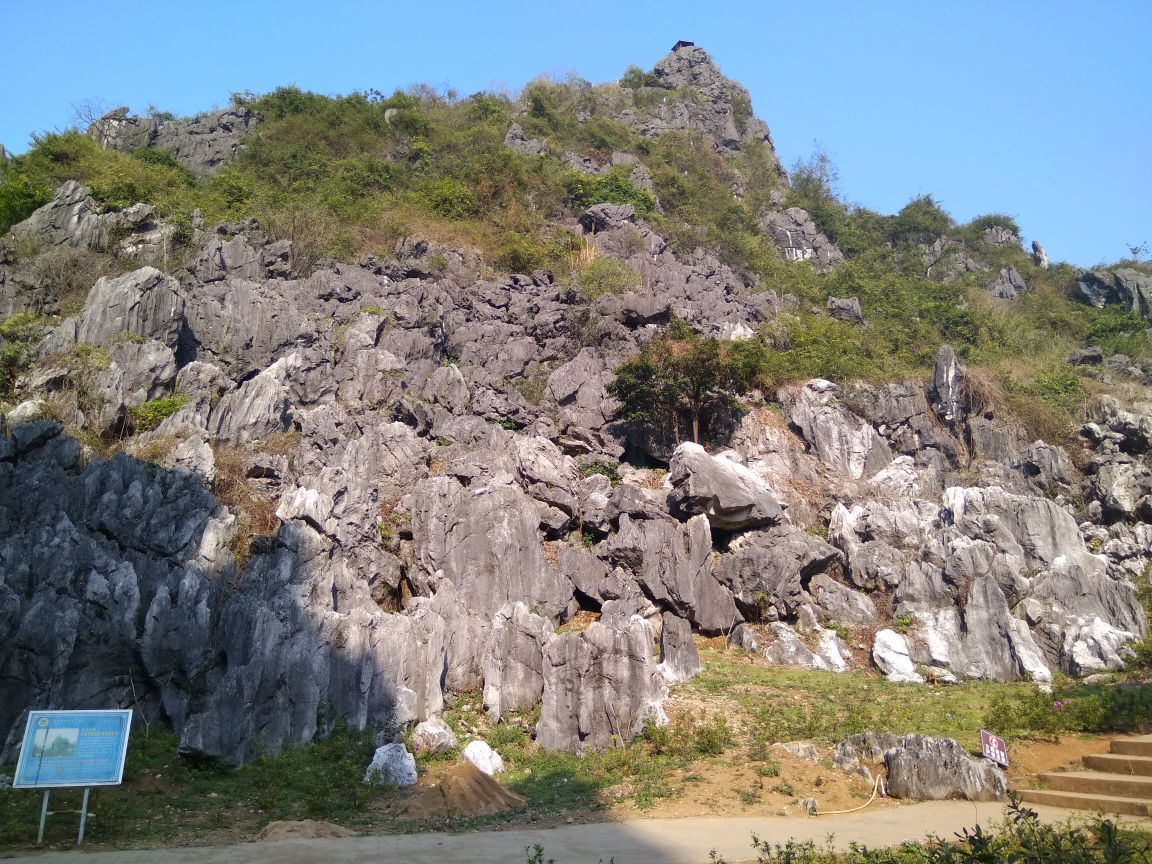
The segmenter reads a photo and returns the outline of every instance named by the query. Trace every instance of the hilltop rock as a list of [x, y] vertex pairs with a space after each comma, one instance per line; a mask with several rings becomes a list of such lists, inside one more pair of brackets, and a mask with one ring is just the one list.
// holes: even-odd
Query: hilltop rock
[[122, 107], [110, 112], [92, 124], [87, 133], [104, 148], [129, 153], [140, 148], [149, 147], [168, 151], [180, 162], [196, 172], [213, 173], [237, 152], [245, 136], [259, 121], [259, 116], [243, 107], [231, 108], [182, 119], [131, 116], [127, 108]]

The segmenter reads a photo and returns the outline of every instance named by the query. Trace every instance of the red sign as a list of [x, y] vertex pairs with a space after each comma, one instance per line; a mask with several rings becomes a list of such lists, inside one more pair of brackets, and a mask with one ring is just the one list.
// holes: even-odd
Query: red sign
[[1007, 749], [1006, 742], [1001, 738], [992, 734], [987, 731], [982, 729], [980, 733], [983, 755], [1004, 768], [1008, 767]]

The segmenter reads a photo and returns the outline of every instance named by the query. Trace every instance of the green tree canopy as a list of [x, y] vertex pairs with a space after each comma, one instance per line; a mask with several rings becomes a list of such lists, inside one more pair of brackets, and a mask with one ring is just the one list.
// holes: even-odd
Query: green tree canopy
[[674, 319], [663, 336], [645, 345], [638, 355], [622, 363], [608, 389], [621, 404], [618, 416], [630, 422], [656, 425], [680, 438], [681, 423], [686, 420], [690, 424], [692, 440], [699, 444], [702, 426], [718, 411], [731, 406], [734, 397], [754, 388], [767, 366], [767, 349], [759, 339], [723, 340], [699, 335], [685, 322]]

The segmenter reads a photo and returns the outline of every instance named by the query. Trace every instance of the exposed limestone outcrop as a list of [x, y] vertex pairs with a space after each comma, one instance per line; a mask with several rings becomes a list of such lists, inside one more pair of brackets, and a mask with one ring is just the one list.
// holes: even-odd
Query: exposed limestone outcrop
[[[1035, 679], [1118, 670], [1148, 626], [1134, 588], [1152, 549], [1152, 409], [1102, 400], [1080, 432], [1084, 452], [1023, 437], [948, 346], [940, 347], [931, 380], [842, 386], [815, 379], [733, 406], [720, 453], [618, 419], [612, 372], [677, 316], [708, 337], [747, 338], [788, 304], [706, 251], [679, 252], [629, 205], [599, 203], [579, 216], [585, 248], [621, 261], [641, 277], [628, 291], [590, 299], [544, 270], [496, 277], [469, 252], [406, 236], [387, 260], [300, 265], [292, 242], [268, 238], [254, 221], [196, 230], [193, 249], [167, 272], [151, 265], [96, 280], [80, 312], [58, 323], [37, 348], [38, 364], [16, 383], [19, 406], [0, 427], [0, 731], [9, 754], [27, 708], [131, 706], [178, 732], [182, 749], [237, 763], [327, 734], [338, 721], [390, 738], [406, 725], [438, 716], [454, 693], [481, 690], [492, 718], [539, 710], [538, 743], [574, 753], [613, 745], [661, 718], [666, 689], [700, 670], [694, 635], [723, 636], [770, 662], [838, 672], [871, 662], [895, 680]], [[690, 45], [659, 62], [642, 95], [612, 91], [624, 120], [643, 136], [692, 129], [726, 155], [767, 137], [767, 128], [745, 115], [747, 94]], [[129, 267], [164, 247], [165, 228], [146, 207], [101, 214], [83, 186], [67, 185], [16, 232], [60, 251], [116, 246]], [[212, 170], [237, 149], [255, 118], [240, 110], [181, 124], [110, 114], [92, 130], [107, 147], [164, 146], [197, 170]], [[784, 210], [768, 201], [762, 227], [793, 257], [831, 268], [840, 256], [803, 211]], [[132, 433], [133, 408], [168, 395], [178, 397], [156, 427], [116, 443], [126, 452], [107, 460], [67, 435], [50, 416], [111, 439]], [[1086, 299], [1145, 311], [1140, 271], [1083, 275]], [[943, 279], [983, 268], [956, 243], [937, 242], [924, 253]], [[566, 154], [581, 172], [625, 168], [638, 186], [646, 173], [633, 156]], [[27, 297], [0, 271], [0, 310], [55, 308]], [[1097, 371], [1143, 381], [1152, 369], [1101, 353]], [[857, 297], [831, 298], [829, 314], [867, 327]], [[514, 125], [504, 143], [523, 154], [548, 150]], [[840, 638], [845, 628], [877, 630], [872, 644]], [[993, 246], [1020, 242], [1001, 232], [984, 237]]]
[[661, 722], [664, 718], [661, 705], [665, 692], [665, 685], [653, 657], [651, 628], [642, 618], [635, 617], [617, 627], [597, 622], [584, 631], [564, 633], [549, 641], [544, 657], [544, 693], [541, 717], [537, 729], [537, 741], [542, 747], [569, 752], [582, 752], [588, 749], [601, 749], [630, 738], [649, 721]]
[[236, 153], [246, 135], [260, 120], [259, 116], [243, 107], [235, 107], [182, 119], [166, 119], [158, 117], [142, 117], [130, 115], [128, 108], [118, 108], [93, 123], [87, 133], [104, 148], [129, 153], [139, 148], [150, 147], [168, 151], [180, 162], [195, 171], [211, 173], [217, 170]]
[[844, 260], [843, 252], [819, 230], [806, 210], [795, 206], [781, 211], [766, 211], [760, 215], [759, 227], [762, 232], [772, 239], [781, 250], [787, 261], [811, 261], [818, 272], [824, 272]]

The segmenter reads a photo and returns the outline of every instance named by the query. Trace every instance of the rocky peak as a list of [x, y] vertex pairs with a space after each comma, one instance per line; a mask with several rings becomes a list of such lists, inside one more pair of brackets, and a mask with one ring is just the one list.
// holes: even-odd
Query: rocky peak
[[660, 82], [661, 86], [671, 89], [687, 87], [705, 92], [714, 92], [732, 83], [721, 72], [706, 51], [696, 46], [686, 46], [674, 50], [664, 57], [654, 66], [653, 73]]

